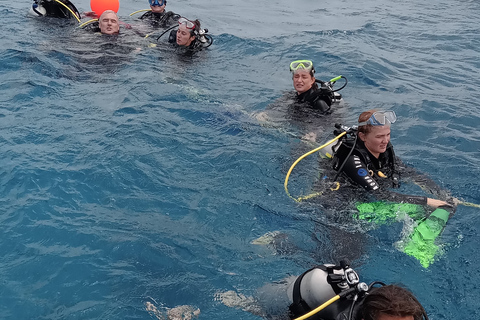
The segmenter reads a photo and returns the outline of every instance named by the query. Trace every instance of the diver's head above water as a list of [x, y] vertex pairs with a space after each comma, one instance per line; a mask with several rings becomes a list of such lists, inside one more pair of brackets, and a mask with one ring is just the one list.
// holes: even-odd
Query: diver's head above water
[[373, 155], [378, 158], [380, 154], [385, 152], [390, 141], [390, 125], [396, 121], [396, 116], [394, 111], [386, 111], [371, 110], [364, 112], [359, 116], [358, 122], [358, 137], [364, 142], [365, 146], [370, 152]]
[[98, 20], [101, 33], [109, 35], [118, 34], [119, 32], [119, 20], [117, 14], [112, 10], [105, 10], [101, 15]]
[[301, 94], [309, 90], [313, 87], [315, 90], [317, 87], [314, 76], [315, 70], [312, 61], [308, 60], [295, 60], [290, 65], [290, 70], [292, 73], [293, 84], [295, 91], [296, 89], [297, 94]]
[[198, 30], [200, 30], [200, 20], [191, 21], [183, 17], [178, 20], [179, 26], [176, 36], [176, 43], [181, 46], [189, 46], [195, 41]]
[[166, 0], [149, 0], [150, 7], [153, 13], [161, 13], [165, 12], [165, 9], [167, 2]]
[[424, 308], [410, 291], [402, 287], [395, 285], [388, 285], [373, 289], [368, 295], [367, 294], [363, 302], [361, 313], [361, 319], [366, 320], [418, 320], [427, 319]]

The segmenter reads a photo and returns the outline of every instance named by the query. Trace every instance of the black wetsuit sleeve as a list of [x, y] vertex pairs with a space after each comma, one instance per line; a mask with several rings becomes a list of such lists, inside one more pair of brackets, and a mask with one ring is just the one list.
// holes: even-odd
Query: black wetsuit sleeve
[[380, 188], [379, 184], [370, 176], [369, 172], [365, 163], [361, 160], [359, 156], [355, 155], [351, 155], [346, 161], [343, 168], [343, 171], [351, 180], [365, 189], [369, 191], [374, 191]]
[[368, 171], [366, 164], [356, 155], [352, 155], [346, 160], [343, 171], [348, 178], [368, 191], [374, 192], [378, 199], [394, 202], [403, 202], [423, 205], [427, 203], [427, 197], [422, 196], [406, 195], [381, 189], [378, 183], [371, 175], [372, 173]]

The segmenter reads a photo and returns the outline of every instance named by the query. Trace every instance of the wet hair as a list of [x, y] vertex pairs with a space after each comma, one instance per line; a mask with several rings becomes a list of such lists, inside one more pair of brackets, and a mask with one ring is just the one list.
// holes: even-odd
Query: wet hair
[[364, 320], [376, 320], [380, 314], [386, 314], [391, 316], [404, 317], [413, 316], [414, 320], [422, 320], [425, 314], [426, 314], [424, 309], [416, 298], [409, 290], [397, 285], [388, 285], [373, 289], [366, 297], [363, 302], [361, 315]]
[[[360, 114], [359, 118], [358, 119], [358, 123], [365, 122], [371, 117], [373, 113], [377, 111], [376, 109], [371, 109]], [[367, 124], [358, 127], [358, 132], [360, 132], [366, 134], [370, 133], [372, 130], [373, 126], [371, 124]]]
[[117, 19], [117, 21], [119, 20], [118, 16], [116, 12], [112, 10], [106, 10], [98, 17], [98, 21], [100, 21], [103, 15], [109, 13], [114, 13]]
[[197, 19], [194, 21], [192, 21], [195, 25], [194, 29], [191, 29], [190, 31], [190, 35], [192, 36], [196, 36], [201, 27], [201, 24], [199, 20]]

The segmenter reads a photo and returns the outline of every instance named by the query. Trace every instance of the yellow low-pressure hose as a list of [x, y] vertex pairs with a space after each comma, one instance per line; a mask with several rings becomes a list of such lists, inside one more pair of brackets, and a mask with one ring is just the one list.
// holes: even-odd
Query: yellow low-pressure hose
[[457, 204], [461, 205], [473, 207], [478, 208], [480, 208], [480, 205], [478, 204], [473, 203], [469, 202], [465, 202], [461, 201]]
[[128, 15], [131, 16], [137, 13], [142, 12], [148, 11], [152, 11], [152, 9], [141, 9], [143, 10], [139, 10], [134, 12]]
[[79, 25], [80, 28], [82, 28], [88, 24], [98, 21], [98, 19], [93, 19], [89, 20]]
[[58, 0], [55, 0], [55, 2], [56, 2], [63, 6], [76, 18], [79, 23], [81, 23], [81, 22], [78, 16], [66, 5], [62, 2]]
[[321, 146], [310, 151], [300, 157], [293, 163], [288, 172], [286, 176], [284, 184], [285, 190], [288, 196], [297, 202], [313, 197], [320, 194], [321, 193], [315, 193], [307, 196], [296, 198], [290, 195], [290, 194], [288, 190], [288, 183], [289, 177], [294, 167], [303, 159], [309, 155], [310, 155], [320, 150], [333, 143], [339, 139], [344, 135], [347, 133], [343, 132], [331, 140]]
[[339, 299], [340, 299], [340, 295], [337, 295], [335, 296], [324, 303], [318, 307], [314, 309], [306, 314], [295, 319], [293, 320], [303, 320], [308, 318], [322, 310], [327, 307], [331, 304]]

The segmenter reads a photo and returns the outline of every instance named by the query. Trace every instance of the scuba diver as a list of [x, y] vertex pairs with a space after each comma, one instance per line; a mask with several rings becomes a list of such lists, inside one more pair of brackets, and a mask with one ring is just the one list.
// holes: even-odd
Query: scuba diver
[[157, 40], [170, 30], [168, 42], [173, 44], [179, 48], [184, 48], [190, 52], [194, 52], [199, 51], [212, 45], [214, 39], [208, 34], [208, 29], [202, 29], [200, 22], [198, 19], [194, 21], [189, 20], [183, 17], [178, 19], [178, 30], [171, 30], [177, 27], [177, 24], [169, 28], [159, 36], [158, 35]]
[[112, 10], [105, 10], [98, 19], [94, 19], [89, 21], [81, 27], [84, 29], [92, 32], [105, 34], [108, 35], [118, 35], [120, 32], [120, 25], [122, 22], [120, 21], [116, 12]]
[[230, 307], [236, 307], [267, 319], [286, 320], [286, 319], [335, 320], [429, 320], [426, 312], [420, 303], [410, 291], [398, 285], [386, 285], [382, 282], [375, 281], [368, 285], [360, 280], [359, 276], [350, 266], [348, 261], [342, 260], [339, 265], [325, 264], [316, 266], [306, 271], [298, 277], [292, 276], [286, 278], [279, 282], [267, 284], [258, 289], [255, 297], [250, 297], [230, 291], [217, 294], [215, 298]]
[[[348, 128], [338, 125], [334, 132], [337, 137], [328, 143], [303, 155], [293, 164], [288, 173], [284, 183], [286, 193], [297, 202], [322, 195], [320, 205], [326, 209], [325, 213], [337, 212], [355, 199], [355, 206], [358, 212], [354, 214], [354, 218], [382, 224], [398, 217], [410, 217], [413, 222], [413, 231], [404, 232], [404, 239], [397, 243], [397, 247], [409, 255], [415, 257], [425, 269], [432, 263], [440, 248], [435, 243], [436, 238], [441, 234], [448, 220], [455, 212], [459, 200], [451, 196], [448, 192], [437, 185], [433, 180], [411, 168], [405, 166], [395, 154], [390, 139], [390, 126], [397, 120], [394, 111], [385, 111], [369, 110], [360, 115], [358, 121], [358, 127]], [[317, 151], [335, 141], [340, 141], [324, 154], [331, 158], [333, 153], [333, 169], [324, 168], [315, 188], [319, 191], [309, 195], [295, 198], [290, 195], [287, 188], [288, 178], [294, 166], [304, 157]], [[431, 194], [446, 201], [424, 196], [402, 194], [391, 190], [391, 188], [400, 188], [400, 177], [407, 178]], [[424, 210], [424, 206], [431, 206], [434, 211], [429, 213]]]
[[30, 9], [30, 14], [34, 16], [43, 16], [60, 18], [71, 19], [80, 19], [81, 15], [75, 6], [68, 0], [35, 0]]
[[112, 10], [105, 10], [100, 16], [98, 20], [98, 26], [102, 34], [113, 35], [118, 34], [120, 29], [119, 23], [119, 19], [116, 13]]
[[390, 201], [424, 205], [428, 205], [434, 208], [441, 207], [454, 208], [452, 203], [423, 196], [407, 195], [389, 191], [388, 187], [399, 188], [401, 170], [408, 174], [417, 182], [424, 184], [426, 183], [425, 187], [438, 192], [440, 196], [446, 196], [445, 191], [441, 190], [434, 182], [424, 176], [420, 176], [412, 170], [408, 170], [395, 155], [390, 139], [390, 125], [396, 122], [396, 116], [394, 111], [382, 111], [370, 110], [362, 113], [359, 117], [357, 129], [350, 129], [345, 132], [352, 136], [348, 139], [342, 139], [338, 145], [333, 147], [333, 168], [337, 172], [334, 181], [341, 176], [347, 179], [354, 184], [374, 193], [380, 199]]
[[166, 0], [149, 0], [149, 4], [151, 9], [142, 15], [139, 19], [149, 22], [153, 27], [158, 28], [167, 28], [171, 26], [176, 24], [178, 20], [181, 16], [171, 11], [166, 11], [165, 9], [167, 2]]
[[[352, 216], [356, 219], [381, 224], [401, 218], [411, 221], [410, 226], [406, 223], [404, 227], [412, 229], [402, 232], [404, 238], [396, 243], [396, 247], [419, 261], [424, 268], [428, 268], [441, 248], [434, 241], [441, 234], [449, 218], [455, 213], [456, 207], [461, 202], [435, 183], [432, 179], [403, 164], [395, 154], [390, 139], [390, 126], [397, 120], [394, 111], [386, 111], [368, 110], [359, 116], [358, 125], [352, 128], [336, 125], [335, 138], [323, 145], [303, 155], [292, 165], [287, 174], [284, 185], [287, 195], [298, 202], [322, 196], [317, 204], [324, 208], [324, 216], [333, 216], [336, 220], [344, 216], [349, 220], [351, 209], [348, 204], [353, 204], [358, 211]], [[322, 171], [314, 187], [314, 193], [296, 198], [290, 195], [287, 185], [290, 174], [297, 163], [307, 156], [321, 150], [324, 156], [331, 159], [332, 167], [322, 166]], [[405, 194], [392, 191], [391, 188], [400, 188], [400, 178], [411, 181], [425, 191], [442, 200], [431, 197]], [[327, 151], [323, 148], [338, 140], [337, 144]], [[426, 212], [425, 206], [432, 207], [434, 211]]]
[[296, 92], [296, 100], [299, 102], [306, 102], [312, 108], [319, 111], [323, 114], [327, 114], [331, 112], [332, 103], [341, 99], [341, 95], [337, 93], [333, 90], [331, 82], [325, 82], [315, 79], [314, 75], [315, 71], [312, 61], [308, 60], [297, 60], [290, 63], [290, 70], [292, 73], [293, 85]]
[[[325, 124], [333, 122], [332, 118], [337, 116], [341, 106], [343, 105], [343, 100], [341, 94], [337, 92], [341, 90], [347, 85], [347, 79], [343, 76], [339, 76], [325, 82], [315, 78], [315, 69], [311, 60], [297, 60], [290, 63], [289, 69], [292, 74], [293, 85], [295, 92], [289, 92], [275, 102], [267, 106], [266, 110], [255, 114], [254, 117], [264, 125], [276, 126], [276, 122], [283, 126], [286, 120], [299, 129], [302, 135], [301, 139], [307, 141], [316, 142], [317, 137], [325, 130]], [[334, 84], [340, 79], [344, 79], [345, 83], [339, 89], [333, 89]], [[332, 115], [333, 111], [337, 111], [337, 115]], [[338, 117], [334, 121], [339, 122]]]

